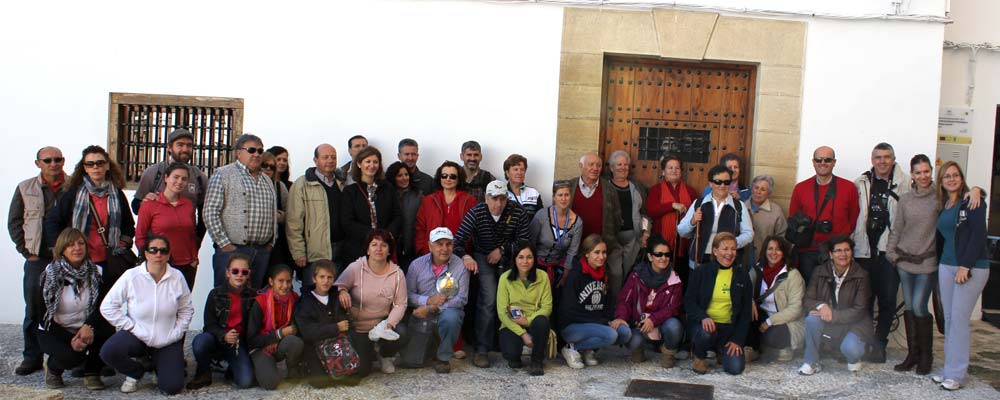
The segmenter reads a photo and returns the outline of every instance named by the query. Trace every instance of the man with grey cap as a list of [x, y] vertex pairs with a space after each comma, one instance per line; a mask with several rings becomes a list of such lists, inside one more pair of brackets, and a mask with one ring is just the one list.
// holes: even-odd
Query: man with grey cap
[[[527, 213], [522, 207], [507, 200], [507, 187], [505, 181], [495, 180], [487, 185], [485, 191], [485, 202], [477, 204], [463, 218], [455, 239], [454, 252], [462, 258], [466, 269], [477, 275], [479, 286], [475, 324], [476, 342], [476, 352], [474, 363], [477, 367], [486, 368], [490, 365], [487, 353], [490, 349], [498, 332], [496, 302], [499, 275], [511, 266], [515, 248], [520, 241], [528, 241], [529, 237]], [[473, 252], [466, 255], [466, 245], [470, 239], [473, 243]]]
[[204, 225], [200, 213], [204, 203], [204, 199], [208, 184], [208, 177], [196, 166], [191, 164], [194, 145], [194, 135], [185, 128], [179, 128], [172, 131], [167, 137], [167, 147], [168, 157], [161, 162], [151, 165], [145, 169], [141, 177], [133, 199], [131, 203], [131, 209], [137, 215], [143, 203], [147, 201], [157, 201], [158, 193], [164, 190], [166, 185], [164, 173], [169, 165], [174, 162], [188, 165], [189, 178], [187, 187], [181, 194], [193, 202], [198, 213], [197, 223], [198, 243], [200, 244], [205, 232]]
[[461, 259], [454, 254], [454, 238], [452, 232], [446, 227], [439, 227], [432, 230], [429, 235], [429, 243], [430, 253], [417, 258], [409, 266], [406, 276], [406, 284], [411, 315], [408, 325], [411, 330], [411, 338], [403, 352], [403, 367], [418, 367], [422, 364], [428, 341], [419, 338], [429, 339], [433, 332], [437, 334], [439, 341], [436, 352], [435, 372], [446, 373], [450, 372], [450, 361], [454, 356], [453, 347], [459, 337], [464, 317], [464, 308], [468, 299], [468, 290], [469, 276]]

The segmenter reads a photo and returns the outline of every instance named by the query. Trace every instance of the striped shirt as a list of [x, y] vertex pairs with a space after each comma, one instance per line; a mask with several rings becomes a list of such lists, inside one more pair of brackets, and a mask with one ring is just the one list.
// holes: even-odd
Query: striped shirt
[[519, 241], [529, 241], [528, 219], [524, 208], [512, 202], [507, 203], [498, 220], [491, 215], [486, 202], [475, 205], [464, 217], [455, 237], [455, 254], [461, 257], [465, 255], [466, 244], [469, 240], [473, 241], [474, 253], [487, 254], [500, 247], [503, 260], [509, 260], [512, 256], [512, 252]]

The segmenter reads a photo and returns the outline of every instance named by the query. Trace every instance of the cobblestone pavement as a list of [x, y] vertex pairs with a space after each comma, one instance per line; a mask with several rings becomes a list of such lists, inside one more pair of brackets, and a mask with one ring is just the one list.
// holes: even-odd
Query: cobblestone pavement
[[[215, 384], [199, 391], [182, 393], [182, 397], [225, 400], [272, 398], [297, 400], [341, 398], [358, 399], [415, 398], [463, 399], [478, 398], [621, 398], [630, 378], [664, 380], [712, 385], [717, 399], [782, 399], [787, 398], [820, 399], [998, 399], [1000, 384], [1000, 330], [981, 322], [973, 322], [972, 376], [966, 387], [956, 392], [947, 392], [940, 389], [926, 377], [892, 371], [891, 366], [903, 358], [902, 335], [894, 334], [889, 363], [878, 365], [865, 364], [860, 374], [847, 373], [845, 366], [831, 359], [824, 359], [822, 373], [809, 377], [798, 376], [796, 371], [802, 357], [790, 363], [753, 363], [742, 376], [729, 376], [717, 371], [706, 375], [697, 375], [690, 370], [690, 361], [681, 361], [675, 369], [664, 370], [651, 361], [636, 365], [628, 361], [628, 353], [620, 348], [600, 353], [601, 365], [573, 371], [560, 360], [547, 362], [545, 377], [531, 377], [524, 372], [509, 369], [497, 353], [492, 355], [493, 368], [479, 369], [464, 360], [454, 360], [451, 375], [437, 375], [431, 370], [400, 370], [394, 375], [374, 374], [357, 387], [316, 390], [307, 385], [285, 383], [275, 392], [258, 389], [234, 390], [217, 375]], [[99, 399], [130, 399], [163, 398], [156, 391], [151, 377], [144, 377], [142, 390], [125, 396], [117, 390], [123, 379], [121, 375], [104, 379], [110, 388], [97, 393], [82, 389], [82, 380], [65, 375], [67, 386], [62, 392], [44, 389], [42, 372], [25, 377], [14, 376], [13, 370], [20, 360], [21, 341], [19, 325], [0, 325], [0, 395], [3, 400], [38, 398]], [[935, 344], [936, 353], [935, 366], [939, 367], [943, 359], [940, 335]], [[192, 374], [194, 365], [188, 342], [188, 374]]]

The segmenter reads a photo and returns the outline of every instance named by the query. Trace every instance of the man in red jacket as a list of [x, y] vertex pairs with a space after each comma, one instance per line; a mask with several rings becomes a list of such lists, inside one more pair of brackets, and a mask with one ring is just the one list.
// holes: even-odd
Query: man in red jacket
[[811, 243], [807, 246], [799, 248], [799, 269], [807, 283], [816, 265], [821, 264], [819, 247], [835, 234], [849, 235], [854, 231], [859, 212], [858, 192], [852, 181], [834, 176], [833, 171], [836, 164], [836, 157], [833, 148], [822, 146], [814, 151], [812, 159], [815, 175], [797, 184], [793, 190], [789, 208], [789, 216], [800, 212], [813, 220], [815, 230]]

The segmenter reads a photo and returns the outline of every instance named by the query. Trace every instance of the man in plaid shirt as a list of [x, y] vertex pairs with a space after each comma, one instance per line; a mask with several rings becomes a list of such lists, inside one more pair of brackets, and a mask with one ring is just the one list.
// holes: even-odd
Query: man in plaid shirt
[[211, 177], [208, 185], [203, 213], [206, 227], [215, 244], [216, 249], [213, 258], [214, 286], [226, 283], [225, 270], [231, 256], [236, 253], [246, 254], [252, 259], [250, 284], [255, 288], [262, 288], [266, 275], [270, 253], [277, 237], [276, 195], [274, 183], [261, 172], [261, 156], [264, 150], [262, 139], [251, 134], [243, 134], [236, 140], [235, 151], [237, 161], [219, 168]]

